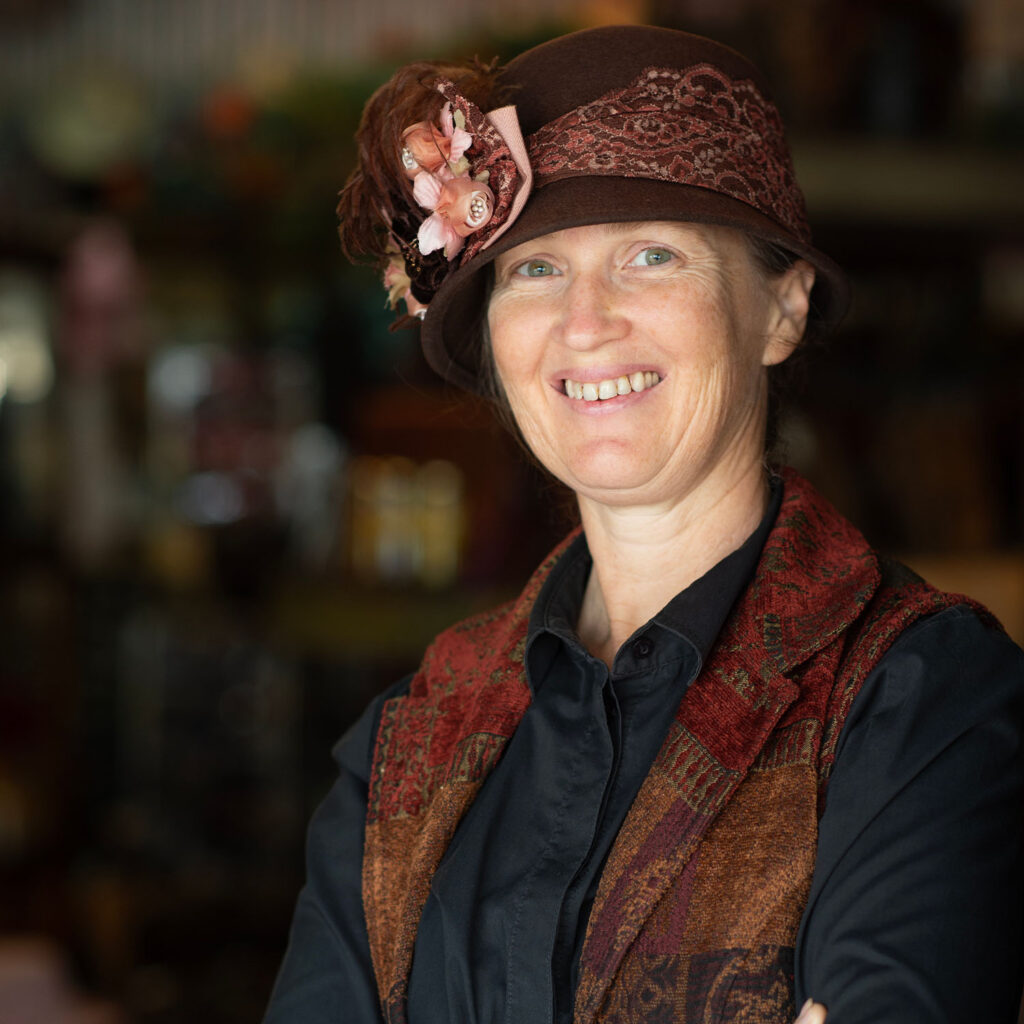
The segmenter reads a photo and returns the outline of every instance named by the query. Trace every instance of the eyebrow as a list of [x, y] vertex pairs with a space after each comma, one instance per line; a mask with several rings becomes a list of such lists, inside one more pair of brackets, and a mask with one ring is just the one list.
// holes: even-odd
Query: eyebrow
[[[700, 239], [706, 242], [708, 237], [707, 226], [699, 222], [670, 219], [664, 220], [644, 219], [646, 220], [622, 222], [610, 221], [580, 226], [590, 226], [601, 227], [616, 235], [626, 235], [636, 231], [640, 231], [650, 224], [660, 224], [690, 230], [696, 233]], [[539, 238], [543, 236], [528, 240], [497, 256], [491, 265], [496, 267], [508, 259], [509, 255], [515, 250], [538, 242]]]
[[649, 224], [660, 224], [694, 231], [703, 236], [706, 235], [706, 225], [700, 222], [675, 219], [666, 219], [662, 220], [650, 218], [642, 221], [620, 222], [607, 222], [607, 226], [616, 233], [628, 234], [634, 231], [639, 231]]
[[628, 233], [632, 231], [639, 230], [647, 224], [654, 223], [671, 223], [648, 220], [643, 221], [619, 222], [606, 222], [608, 227], [615, 231], [623, 233]]

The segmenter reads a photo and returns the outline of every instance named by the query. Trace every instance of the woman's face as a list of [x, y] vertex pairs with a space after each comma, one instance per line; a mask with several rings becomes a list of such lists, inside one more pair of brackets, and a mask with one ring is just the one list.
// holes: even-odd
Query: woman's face
[[802, 260], [778, 279], [767, 280], [755, 266], [743, 234], [732, 229], [675, 222], [591, 225], [552, 233], [511, 249], [497, 259], [488, 319], [494, 362], [515, 418], [531, 450], [552, 473], [582, 496], [615, 505], [673, 503], [704, 487], [728, 487], [737, 470], [747, 471], [762, 459], [766, 405], [765, 368], [786, 358], [801, 336], [814, 271]]

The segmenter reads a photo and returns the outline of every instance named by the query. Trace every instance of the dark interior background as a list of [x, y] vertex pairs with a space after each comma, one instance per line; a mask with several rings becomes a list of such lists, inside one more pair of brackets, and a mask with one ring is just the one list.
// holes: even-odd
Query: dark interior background
[[373, 694], [414, 667], [425, 642], [443, 625], [513, 594], [572, 517], [563, 493], [528, 464], [483, 406], [444, 389], [423, 365], [414, 332], [389, 333], [382, 289], [371, 273], [347, 267], [337, 251], [333, 211], [363, 101], [398, 63], [427, 55], [509, 55], [571, 27], [639, 20], [703, 32], [732, 43], [758, 61], [776, 84], [819, 244], [851, 272], [856, 301], [840, 334], [806, 353], [781, 426], [786, 454], [877, 542], [937, 581], [989, 601], [1018, 640], [1024, 636], [1024, 13], [1020, 0], [589, 0], [517, 0], [484, 8], [467, 0], [163, 0], [3, 0], [0, 18], [0, 1009], [13, 1024], [46, 1020], [161, 1024], [257, 1021], [272, 983], [301, 876], [304, 823], [333, 777], [329, 748]]

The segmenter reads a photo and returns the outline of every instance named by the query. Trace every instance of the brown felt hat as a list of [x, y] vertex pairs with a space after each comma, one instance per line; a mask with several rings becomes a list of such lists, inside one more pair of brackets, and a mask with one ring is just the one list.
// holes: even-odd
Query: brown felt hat
[[795, 180], [782, 125], [761, 73], [740, 54], [711, 40], [678, 31], [648, 26], [615, 26], [582, 31], [551, 40], [514, 58], [502, 73], [500, 99], [515, 106], [533, 174], [533, 187], [518, 217], [487, 247], [474, 253], [448, 275], [431, 301], [420, 331], [427, 362], [446, 380], [475, 392], [484, 388], [482, 328], [491, 262], [503, 252], [540, 235], [593, 223], [675, 220], [735, 227], [809, 261], [817, 270], [809, 331], [824, 334], [841, 320], [848, 302], [848, 284], [839, 266], [812, 246], [802, 195]]

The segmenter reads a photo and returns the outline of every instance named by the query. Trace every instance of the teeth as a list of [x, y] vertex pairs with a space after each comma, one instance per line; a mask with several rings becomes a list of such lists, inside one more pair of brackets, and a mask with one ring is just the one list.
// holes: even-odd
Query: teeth
[[661, 381], [658, 373], [651, 371], [638, 371], [628, 376], [622, 376], [601, 381], [581, 383], [570, 379], [564, 379], [565, 394], [574, 399], [590, 402], [609, 399], [634, 392], [640, 392], [652, 387]]

